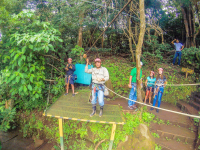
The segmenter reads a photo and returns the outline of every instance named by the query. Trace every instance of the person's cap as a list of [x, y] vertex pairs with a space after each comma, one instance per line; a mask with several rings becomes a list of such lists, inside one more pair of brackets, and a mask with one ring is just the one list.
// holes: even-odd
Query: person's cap
[[96, 62], [101, 62], [101, 59], [100, 58], [96, 58], [95, 61]]
[[72, 62], [72, 58], [68, 58], [68, 62], [70, 59]]
[[150, 71], [150, 73], [153, 73], [153, 76], [155, 74], [154, 71]]
[[160, 70], [163, 71], [163, 68], [159, 68], [158, 71]]
[[140, 60], [140, 65], [144, 65], [143, 64]]

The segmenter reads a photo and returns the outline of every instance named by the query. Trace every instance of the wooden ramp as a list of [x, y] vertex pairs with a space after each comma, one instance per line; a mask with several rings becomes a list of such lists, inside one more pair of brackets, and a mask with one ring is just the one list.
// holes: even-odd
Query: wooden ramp
[[61, 97], [59, 97], [57, 101], [53, 104], [46, 110], [45, 111], [43, 115], [45, 116], [54, 117], [59, 119], [59, 127], [61, 146], [61, 150], [64, 150], [63, 131], [63, 119], [67, 119], [72, 120], [89, 122], [113, 124], [113, 128], [112, 129], [110, 142], [109, 149], [110, 150], [112, 149], [114, 138], [116, 126], [116, 124], [122, 124], [122, 126], [125, 122], [121, 111], [119, 106], [117, 105], [104, 105], [103, 116], [99, 117], [100, 106], [97, 103], [97, 113], [94, 117], [90, 117], [90, 113], [92, 112], [92, 105], [89, 101], [90, 94], [90, 90], [88, 89], [85, 89], [81, 90], [77, 90], [78, 93], [74, 98], [70, 92], [67, 96], [63, 94]]

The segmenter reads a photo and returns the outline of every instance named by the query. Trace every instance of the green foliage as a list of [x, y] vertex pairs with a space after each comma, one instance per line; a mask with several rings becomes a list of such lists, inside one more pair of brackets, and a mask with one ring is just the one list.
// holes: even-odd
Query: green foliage
[[36, 108], [37, 106], [42, 104], [43, 95], [45, 91], [45, 86], [44, 82], [45, 76], [46, 63], [45, 59], [43, 55], [49, 52], [57, 51], [55, 47], [61, 47], [60, 43], [63, 40], [59, 38], [60, 33], [55, 29], [47, 22], [40, 22], [35, 15], [31, 12], [21, 12], [17, 15], [13, 15], [11, 21], [14, 23], [10, 26], [12, 33], [6, 37], [8, 39], [3, 39], [7, 42], [4, 45], [4, 63], [8, 62], [8, 64], [2, 72], [6, 75], [3, 78], [3, 83], [6, 83], [7, 86], [11, 87], [8, 91], [10, 96], [18, 103], [17, 107], [22, 108], [29, 109]]
[[152, 133], [152, 136], [155, 138], [160, 138], [160, 136], [156, 133]]
[[111, 63], [110, 60], [106, 60], [105, 62], [106, 63], [102, 65], [107, 68], [109, 73], [110, 78], [112, 82], [115, 92], [119, 94], [127, 94], [129, 91], [128, 86], [130, 73], [132, 68], [131, 65], [126, 63], [119, 60], [114, 63]]
[[142, 119], [149, 124], [154, 118], [156, 116], [154, 114], [146, 112], [143, 112], [142, 115]]
[[150, 41], [146, 40], [145, 42], [146, 48], [145, 46], [145, 51], [143, 52], [143, 56], [144, 58], [149, 60], [153, 59], [153, 60], [155, 59], [159, 61], [163, 61], [163, 56], [162, 56], [163, 54], [172, 50], [171, 45], [167, 44], [160, 44], [158, 40], [156, 39], [159, 37], [152, 35], [151, 36], [152, 40]]
[[[197, 90], [197, 87], [195, 86], [166, 86], [165, 89], [163, 96], [162, 101], [165, 101], [174, 104], [176, 104], [178, 100], [182, 100], [187, 101], [187, 98], [192, 92]], [[178, 70], [173, 70], [174, 73], [170, 75], [168, 72], [165, 72], [165, 74], [167, 77], [167, 84], [188, 84], [194, 82], [194, 78], [193, 76], [189, 76], [187, 79], [180, 76], [180, 74], [176, 71]]]
[[182, 51], [182, 59], [181, 61], [183, 64], [188, 66], [188, 64], [191, 68], [195, 68], [199, 69], [200, 63], [200, 48], [190, 47], [192, 48], [184, 48]]
[[75, 48], [73, 48], [69, 54], [69, 58], [70, 56], [72, 58], [74, 62], [81, 63], [85, 63], [85, 61], [80, 59], [83, 55], [84, 53], [84, 48], [81, 47], [77, 45], [76, 44]]
[[[85, 149], [94, 149], [94, 145], [95, 145], [100, 141], [106, 139], [101, 145], [101, 149], [105, 150], [108, 149], [110, 136], [111, 134], [112, 125], [108, 124], [91, 123], [75, 121], [68, 120], [64, 120], [63, 128], [64, 136], [64, 145], [70, 149], [78, 150], [80, 149], [84, 150]], [[60, 144], [59, 131], [58, 119], [54, 118], [45, 117], [45, 120], [42, 120], [38, 117], [41, 115], [34, 115], [37, 113], [29, 111], [23, 112], [19, 112], [18, 115], [18, 120], [24, 137], [31, 137], [40, 138], [44, 136], [44, 134], [46, 138], [50, 140], [55, 141], [59, 144]], [[126, 120], [126, 124], [124, 125], [117, 125], [117, 127], [115, 133], [115, 139], [113, 147], [116, 148], [119, 142], [121, 141], [125, 141], [127, 135], [133, 135], [134, 133], [134, 129], [138, 127], [140, 123], [145, 123], [143, 122], [150, 123], [149, 119], [140, 119], [141, 113], [140, 115], [141, 112], [138, 113], [134, 115], [130, 114], [124, 114], [124, 116]], [[85, 139], [91, 140], [90, 141], [95, 144], [91, 144], [88, 148], [88, 144], [86, 147], [86, 143]], [[152, 116], [152, 114], [145, 113], [144, 117], [145, 116]], [[94, 135], [94, 138], [90, 139], [91, 135], [93, 137]], [[147, 117], [150, 118], [154, 118], [152, 117]], [[45, 121], [45, 126], [44, 124]]]
[[12, 129], [16, 126], [11, 126], [11, 123], [14, 123], [15, 116], [16, 114], [16, 110], [15, 108], [11, 109], [12, 108], [5, 109], [5, 101], [1, 101], [3, 102], [0, 102], [0, 131], [4, 131], [5, 133], [8, 129], [12, 128]]
[[170, 125], [170, 123], [168, 119], [166, 123], [168, 125]]
[[159, 145], [155, 144], [155, 150], [162, 150], [162, 147]]
[[24, 119], [20, 119], [20, 124], [24, 127], [19, 130], [23, 133], [23, 137], [29, 137], [36, 136], [34, 137], [39, 138], [41, 135], [41, 131], [44, 130], [44, 126], [42, 121], [37, 119], [34, 113], [33, 112], [30, 116], [29, 114], [28, 111], [26, 115], [29, 116], [29, 119], [23, 118]]
[[50, 90], [50, 93], [54, 95], [53, 100], [53, 101], [57, 100], [57, 99], [60, 95], [64, 93], [65, 89], [65, 78], [56, 78], [56, 80], [52, 86]]

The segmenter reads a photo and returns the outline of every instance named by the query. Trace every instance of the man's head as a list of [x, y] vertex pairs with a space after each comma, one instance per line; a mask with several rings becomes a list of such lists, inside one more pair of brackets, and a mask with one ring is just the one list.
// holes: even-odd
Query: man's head
[[143, 65], [143, 64], [140, 60], [140, 67], [144, 66]]
[[176, 39], [176, 43], [179, 43], [179, 41], [180, 40]]
[[96, 58], [95, 61], [96, 68], [100, 68], [101, 66], [101, 59], [100, 58]]
[[71, 64], [72, 63], [72, 59], [70, 58], [68, 58], [68, 63]]

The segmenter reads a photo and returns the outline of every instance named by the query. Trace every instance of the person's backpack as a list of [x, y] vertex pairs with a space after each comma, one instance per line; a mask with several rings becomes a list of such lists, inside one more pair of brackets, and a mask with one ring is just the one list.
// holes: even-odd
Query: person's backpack
[[77, 80], [77, 75], [75, 74], [73, 74], [72, 77], [73, 80]]

